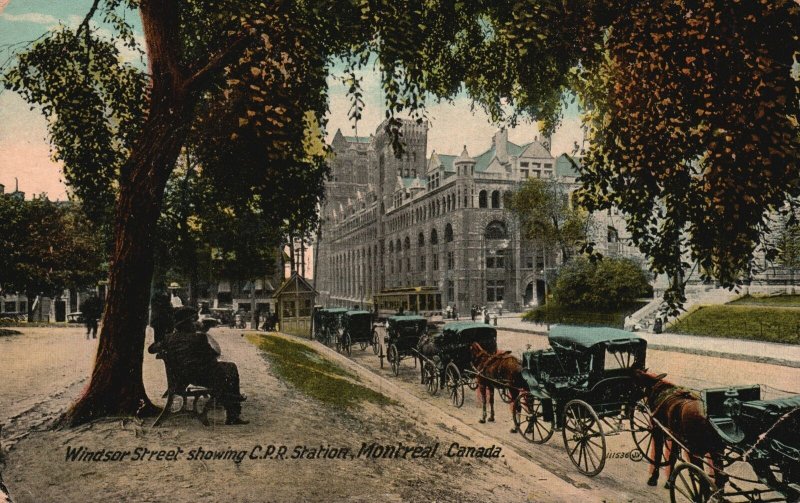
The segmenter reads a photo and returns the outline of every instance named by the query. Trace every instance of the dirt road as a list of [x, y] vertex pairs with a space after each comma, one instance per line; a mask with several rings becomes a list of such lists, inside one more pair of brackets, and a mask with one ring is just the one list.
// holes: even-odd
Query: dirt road
[[[510, 407], [495, 397], [496, 423], [479, 424], [481, 410], [477, 393], [466, 390], [463, 408], [452, 407], [447, 397], [442, 395], [431, 397], [420, 383], [420, 370], [411, 359], [402, 361], [400, 375], [395, 379], [386, 362], [381, 370], [378, 359], [369, 347], [364, 352], [354, 348], [352, 355], [354, 361], [390, 379], [394, 379], [412, 394], [462, 421], [511, 446], [519, 453], [532, 459], [574, 486], [591, 490], [595, 494], [608, 501], [643, 501], [663, 502], [669, 499], [666, 489], [647, 487], [648, 468], [645, 461], [633, 461], [630, 454], [636, 447], [629, 432], [608, 436], [607, 446], [610, 456], [602, 473], [594, 478], [585, 477], [576, 470], [567, 456], [561, 434], [557, 431], [545, 445], [530, 444], [517, 434], [511, 434], [512, 420]], [[697, 389], [743, 384], [762, 384], [763, 397], [767, 399], [800, 393], [800, 369], [680, 353], [650, 350], [647, 356], [647, 366], [658, 373], [667, 372], [671, 381], [677, 384]], [[547, 337], [507, 331], [498, 331], [498, 347], [518, 355], [528, 348], [541, 349], [548, 347]]]

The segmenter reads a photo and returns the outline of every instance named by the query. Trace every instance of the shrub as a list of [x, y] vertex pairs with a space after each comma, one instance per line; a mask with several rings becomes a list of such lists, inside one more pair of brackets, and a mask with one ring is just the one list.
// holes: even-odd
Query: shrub
[[604, 311], [615, 310], [629, 305], [639, 298], [652, 295], [652, 290], [647, 273], [633, 260], [625, 258], [609, 258], [593, 263], [581, 257], [573, 260], [565, 265], [559, 272], [553, 290], [554, 303], [563, 308], [574, 308], [586, 310], [599, 310]]

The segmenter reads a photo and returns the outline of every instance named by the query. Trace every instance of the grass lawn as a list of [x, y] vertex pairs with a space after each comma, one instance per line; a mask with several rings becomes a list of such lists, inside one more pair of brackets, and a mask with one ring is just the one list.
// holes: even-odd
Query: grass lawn
[[795, 344], [800, 344], [800, 309], [790, 309], [766, 306], [751, 306], [738, 304], [736, 305], [726, 305], [704, 306], [688, 314], [673, 325], [668, 326], [667, 332], [695, 335], [736, 338]]
[[759, 305], [781, 307], [800, 307], [800, 295], [789, 295], [767, 296], [756, 296], [746, 295], [743, 297], [727, 304], [732, 305]]
[[617, 328], [623, 328], [625, 317], [643, 307], [646, 303], [636, 303], [629, 306], [612, 311], [581, 311], [570, 308], [564, 308], [551, 304], [544, 306], [535, 308], [525, 313], [522, 317], [523, 320], [532, 322], [554, 324], [558, 323], [581, 326], [603, 326]]
[[389, 398], [357, 383], [358, 377], [334, 363], [322, 357], [320, 353], [311, 347], [276, 336], [250, 333], [247, 339], [261, 349], [277, 375], [306, 395], [338, 408], [348, 408], [365, 400], [380, 405], [394, 403]]

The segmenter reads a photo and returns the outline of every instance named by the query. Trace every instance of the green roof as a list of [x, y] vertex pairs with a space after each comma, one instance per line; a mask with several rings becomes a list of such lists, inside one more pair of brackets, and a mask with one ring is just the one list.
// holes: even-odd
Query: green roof
[[455, 172], [454, 163], [457, 156], [452, 155], [438, 154], [438, 156], [445, 171], [448, 172]]
[[369, 311], [361, 310], [351, 310], [346, 312], [347, 316], [362, 315], [369, 315], [373, 314]]
[[568, 154], [561, 154], [556, 161], [556, 175], [559, 176], [578, 177], [581, 173], [576, 169], [575, 164], [579, 167], [581, 167], [580, 160], [567, 155]]
[[352, 136], [344, 136], [345, 140], [351, 143], [359, 143], [366, 144], [370, 143], [370, 137]]
[[491, 162], [495, 156], [495, 148], [493, 145], [490, 149], [475, 157], [476, 164], [475, 165], [475, 172], [485, 172]]

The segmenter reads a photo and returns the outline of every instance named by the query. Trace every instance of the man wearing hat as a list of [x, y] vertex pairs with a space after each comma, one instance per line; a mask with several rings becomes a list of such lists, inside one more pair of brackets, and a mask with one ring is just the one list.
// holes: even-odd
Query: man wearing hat
[[239, 425], [249, 423], [240, 417], [241, 403], [245, 398], [240, 394], [238, 369], [234, 363], [217, 361], [221, 352], [218, 345], [206, 333], [197, 330], [197, 311], [189, 307], [181, 307], [174, 312], [174, 331], [166, 335], [162, 343], [157, 342], [150, 346], [149, 353], [157, 353], [164, 347], [181, 365], [180, 371], [191, 384], [211, 387], [217, 391], [217, 400], [226, 409], [226, 425]]

